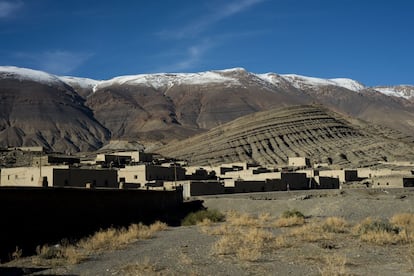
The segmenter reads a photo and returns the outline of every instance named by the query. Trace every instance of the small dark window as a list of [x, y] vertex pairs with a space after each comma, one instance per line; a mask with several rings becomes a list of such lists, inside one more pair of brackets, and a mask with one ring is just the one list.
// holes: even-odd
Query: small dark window
[[138, 179], [138, 175], [134, 175], [134, 179]]
[[69, 186], [69, 185], [67, 178], [64, 182], [64, 186]]

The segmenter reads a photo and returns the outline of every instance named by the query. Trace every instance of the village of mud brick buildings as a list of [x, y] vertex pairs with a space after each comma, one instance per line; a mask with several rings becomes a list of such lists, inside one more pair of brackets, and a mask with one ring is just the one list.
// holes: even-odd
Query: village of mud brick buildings
[[241, 162], [211, 166], [189, 166], [187, 162], [164, 158], [155, 154], [133, 151], [116, 151], [85, 156], [81, 158], [72, 156], [45, 153], [42, 147], [21, 147], [2, 149], [3, 155], [12, 160], [11, 164], [1, 166], [0, 187], [57, 187], [101, 189], [133, 189], [156, 190], [173, 190], [179, 187], [183, 192], [184, 200], [193, 196], [241, 193], [318, 189], [346, 189], [353, 188], [378, 189], [414, 187], [414, 164], [407, 162], [382, 163], [375, 167], [330, 169], [328, 164], [313, 164], [308, 157], [289, 157], [286, 165], [282, 167], [268, 166], [263, 166]]

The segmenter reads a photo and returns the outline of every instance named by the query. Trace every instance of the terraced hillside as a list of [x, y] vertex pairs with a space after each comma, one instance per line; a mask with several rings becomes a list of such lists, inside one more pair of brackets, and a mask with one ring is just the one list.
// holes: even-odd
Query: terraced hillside
[[289, 156], [306, 156], [311, 158], [313, 162], [325, 162], [339, 166], [356, 165], [360, 166], [373, 164], [379, 161], [407, 159], [414, 156], [413, 144], [408, 137], [385, 128], [370, 125], [359, 120], [349, 119], [319, 106], [295, 106], [291, 107], [260, 112], [245, 116], [215, 128], [205, 133], [179, 142], [171, 143], [157, 151], [165, 156], [188, 160], [190, 164], [197, 164], [201, 165], [245, 161], [263, 164], [285, 164]]

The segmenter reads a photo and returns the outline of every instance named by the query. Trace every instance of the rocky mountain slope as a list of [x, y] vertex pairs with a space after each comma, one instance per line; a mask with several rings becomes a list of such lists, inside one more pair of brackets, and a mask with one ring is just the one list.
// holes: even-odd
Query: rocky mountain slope
[[12, 145], [43, 145], [54, 150], [76, 151], [94, 149], [107, 143], [109, 139], [135, 141], [149, 147], [155, 144], [165, 144], [171, 141], [184, 139], [200, 133], [248, 114], [280, 107], [296, 105], [319, 103], [335, 111], [374, 123], [397, 129], [408, 135], [414, 135], [414, 104], [410, 99], [414, 86], [383, 87], [369, 88], [356, 81], [348, 79], [320, 79], [296, 75], [262, 74], [254, 74], [240, 68], [193, 73], [155, 74], [147, 74], [124, 76], [102, 81], [68, 76], [62, 77], [28, 69], [12, 67], [0, 67], [0, 95], [1, 99], [0, 122], [0, 130], [1, 146]]
[[414, 154], [413, 143], [406, 140], [396, 132], [391, 132], [386, 128], [371, 126], [362, 121], [353, 119], [349, 120], [345, 117], [320, 106], [295, 106], [261, 112], [242, 117], [197, 136], [162, 147], [157, 151], [162, 155], [186, 160], [190, 163], [200, 165], [226, 163], [244, 161], [262, 164], [286, 164], [288, 157], [301, 156], [311, 157], [314, 162], [322, 162], [342, 166], [351, 165], [362, 166], [367, 165], [380, 161], [413, 158]]
[[101, 147], [103, 143], [109, 139], [110, 132], [94, 118], [91, 110], [84, 105], [84, 100], [68, 85], [55, 76], [40, 72], [26, 69], [19, 69], [17, 71], [0, 69], [0, 147], [41, 145], [51, 150], [65, 152], [88, 151]]

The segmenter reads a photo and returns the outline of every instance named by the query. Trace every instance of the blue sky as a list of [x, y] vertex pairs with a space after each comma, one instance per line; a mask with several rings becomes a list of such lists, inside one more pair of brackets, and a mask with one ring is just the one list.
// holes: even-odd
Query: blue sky
[[54, 74], [80, 76], [98, 79], [107, 79], [118, 75], [164, 72], [194, 72], [235, 67], [243, 67], [252, 72], [259, 73], [269, 72], [298, 74], [323, 78], [346, 77], [355, 79], [367, 85], [414, 84], [413, 74], [414, 54], [414, 1], [404, 0], [213, 0], [206, 1], [196, 0], [111, 1], [100, 0], [0, 0], [0, 65], [11, 65], [43, 70]]

